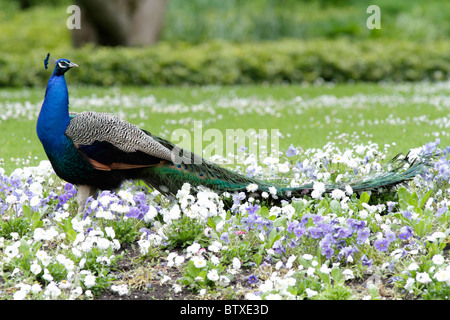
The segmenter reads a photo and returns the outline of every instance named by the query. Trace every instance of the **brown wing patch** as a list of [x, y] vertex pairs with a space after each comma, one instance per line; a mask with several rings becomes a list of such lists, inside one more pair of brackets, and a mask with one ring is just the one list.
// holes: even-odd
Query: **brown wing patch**
[[140, 168], [156, 166], [160, 165], [166, 161], [161, 161], [161, 162], [157, 164], [145, 165], [132, 164], [124, 163], [119, 163], [115, 162], [110, 164], [104, 164], [90, 158], [88, 158], [89, 161], [94, 168], [94, 169], [104, 171], [119, 170], [123, 170]]

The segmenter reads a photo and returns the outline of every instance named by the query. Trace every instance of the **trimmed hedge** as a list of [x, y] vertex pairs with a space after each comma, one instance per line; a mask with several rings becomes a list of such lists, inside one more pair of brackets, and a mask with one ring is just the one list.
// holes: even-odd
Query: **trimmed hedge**
[[[223, 84], [290, 83], [313, 82], [319, 80], [339, 82], [356, 81], [401, 81], [442, 80], [450, 78], [450, 41], [431, 42], [423, 44], [405, 41], [390, 42], [369, 40], [353, 42], [345, 39], [335, 40], [285, 40], [266, 42], [235, 44], [227, 42], [213, 41], [197, 45], [182, 43], [160, 43], [155, 46], [143, 48], [114, 48], [87, 46], [81, 49], [62, 48], [57, 52], [50, 52], [53, 57], [64, 57], [79, 64], [80, 68], [68, 76], [70, 83], [102, 86], [121, 85], [198, 85]], [[44, 70], [43, 60], [48, 52], [44, 49], [32, 49], [26, 55], [0, 55], [0, 86], [33, 86], [46, 85], [51, 70]]]

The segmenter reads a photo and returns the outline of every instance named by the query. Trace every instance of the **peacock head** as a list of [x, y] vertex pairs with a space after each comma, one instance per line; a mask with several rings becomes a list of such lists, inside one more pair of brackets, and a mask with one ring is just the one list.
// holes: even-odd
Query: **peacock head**
[[[53, 73], [56, 75], [62, 75], [69, 70], [74, 67], [78, 67], [78, 65], [72, 62], [67, 59], [62, 59], [56, 60], [52, 59], [55, 64], [55, 68]], [[47, 56], [44, 62], [45, 69], [47, 69], [48, 65], [50, 54], [47, 54]]]

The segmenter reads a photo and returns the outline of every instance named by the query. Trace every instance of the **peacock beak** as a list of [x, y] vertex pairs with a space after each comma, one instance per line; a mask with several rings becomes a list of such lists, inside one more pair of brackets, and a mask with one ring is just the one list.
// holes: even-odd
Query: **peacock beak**
[[70, 62], [69, 66], [70, 68], [75, 67], [80, 67], [78, 65], [72, 62]]

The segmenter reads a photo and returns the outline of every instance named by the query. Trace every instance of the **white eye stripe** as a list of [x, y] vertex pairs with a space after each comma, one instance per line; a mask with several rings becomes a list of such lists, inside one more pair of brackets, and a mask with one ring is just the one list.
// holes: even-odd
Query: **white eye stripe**
[[62, 63], [60, 62], [58, 63], [59, 67], [63, 68], [67, 68], [67, 65], [62, 65]]

